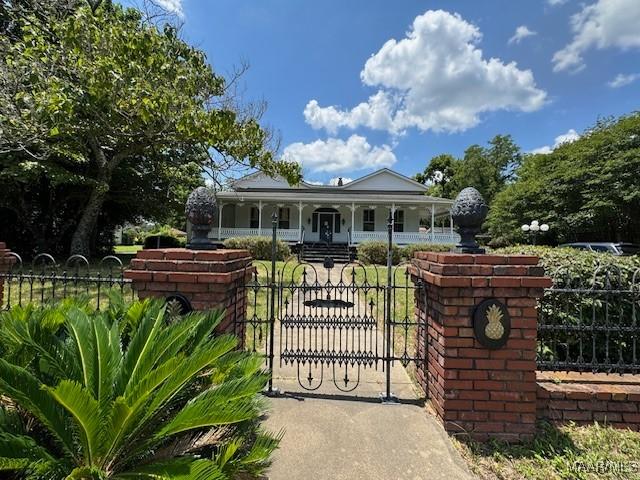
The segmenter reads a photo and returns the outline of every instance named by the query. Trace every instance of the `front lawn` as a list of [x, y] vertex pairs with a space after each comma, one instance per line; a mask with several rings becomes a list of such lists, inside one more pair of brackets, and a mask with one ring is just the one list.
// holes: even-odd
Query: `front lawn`
[[143, 245], [116, 245], [114, 248], [114, 253], [117, 254], [134, 254], [136, 253], [143, 248]]
[[543, 422], [539, 427], [539, 432], [533, 440], [520, 445], [510, 445], [500, 442], [491, 442], [483, 444], [471, 441], [453, 441], [468, 463], [469, 469], [482, 480], [553, 480], [640, 479], [640, 433], [596, 424], [587, 426], [567, 425], [558, 428]]

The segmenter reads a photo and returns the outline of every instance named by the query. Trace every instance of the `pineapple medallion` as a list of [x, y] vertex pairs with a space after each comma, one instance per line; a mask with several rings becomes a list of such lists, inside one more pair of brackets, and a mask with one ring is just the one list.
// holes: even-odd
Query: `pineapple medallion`
[[478, 305], [475, 310], [473, 316], [473, 325], [475, 336], [482, 345], [488, 348], [495, 349], [503, 347], [507, 342], [510, 332], [510, 315], [505, 305], [496, 299], [487, 299]]
[[497, 305], [493, 304], [486, 310], [486, 317], [488, 322], [485, 328], [485, 333], [488, 338], [495, 340], [500, 339], [504, 333], [504, 328], [501, 322], [503, 315], [500, 309]]

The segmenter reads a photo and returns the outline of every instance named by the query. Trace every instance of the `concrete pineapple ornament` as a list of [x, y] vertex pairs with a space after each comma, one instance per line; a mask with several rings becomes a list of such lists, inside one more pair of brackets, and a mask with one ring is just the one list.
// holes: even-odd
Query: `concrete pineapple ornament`
[[488, 322], [485, 328], [485, 333], [487, 337], [493, 340], [497, 340], [501, 338], [504, 334], [505, 330], [502, 322], [503, 314], [499, 306], [494, 304], [487, 309], [486, 313], [486, 317]]

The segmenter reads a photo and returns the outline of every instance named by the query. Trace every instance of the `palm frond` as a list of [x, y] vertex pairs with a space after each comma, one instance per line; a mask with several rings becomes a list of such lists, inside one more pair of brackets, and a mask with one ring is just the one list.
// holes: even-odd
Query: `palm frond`
[[6, 395], [15, 401], [47, 427], [69, 456], [75, 456], [75, 449], [71, 430], [68, 425], [64, 411], [43, 387], [39, 380], [24, 368], [13, 365], [0, 358], [0, 393]]
[[52, 397], [72, 415], [80, 433], [80, 437], [84, 447], [85, 460], [89, 465], [93, 465], [101, 453], [101, 448], [105, 443], [103, 426], [98, 403], [96, 399], [91, 395], [90, 390], [75, 382], [65, 380], [59, 383], [55, 388], [47, 387]]
[[95, 374], [96, 370], [95, 365], [96, 358], [94, 338], [90, 321], [86, 313], [79, 309], [75, 308], [68, 312], [67, 317], [66, 326], [69, 334], [73, 339], [75, 343], [78, 365], [80, 365], [82, 373], [82, 382], [84, 386], [94, 391], [97, 391], [95, 380]]
[[186, 457], [181, 457], [163, 462], [146, 465], [132, 470], [126, 473], [120, 474], [114, 477], [114, 480], [228, 480], [228, 478], [215, 463], [209, 460]]

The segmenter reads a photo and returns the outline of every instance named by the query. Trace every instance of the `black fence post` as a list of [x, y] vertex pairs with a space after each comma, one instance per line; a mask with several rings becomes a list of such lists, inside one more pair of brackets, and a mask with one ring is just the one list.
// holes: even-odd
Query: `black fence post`
[[275, 305], [276, 283], [275, 278], [277, 247], [277, 238], [278, 216], [275, 210], [272, 215], [272, 235], [271, 258], [271, 270], [270, 291], [271, 295], [270, 302], [269, 337], [269, 347], [268, 362], [269, 374], [268, 393], [274, 393], [273, 384], [274, 345], [275, 341], [274, 337], [275, 333]]
[[393, 232], [394, 212], [390, 208], [387, 227], [388, 231], [387, 271], [386, 299], [385, 320], [384, 318], [385, 330], [385, 347], [386, 389], [383, 401], [385, 403], [395, 403], [396, 400], [391, 392], [391, 377], [392, 355], [392, 343], [393, 339], [392, 334], [392, 310], [391, 303], [392, 299], [393, 277]]

